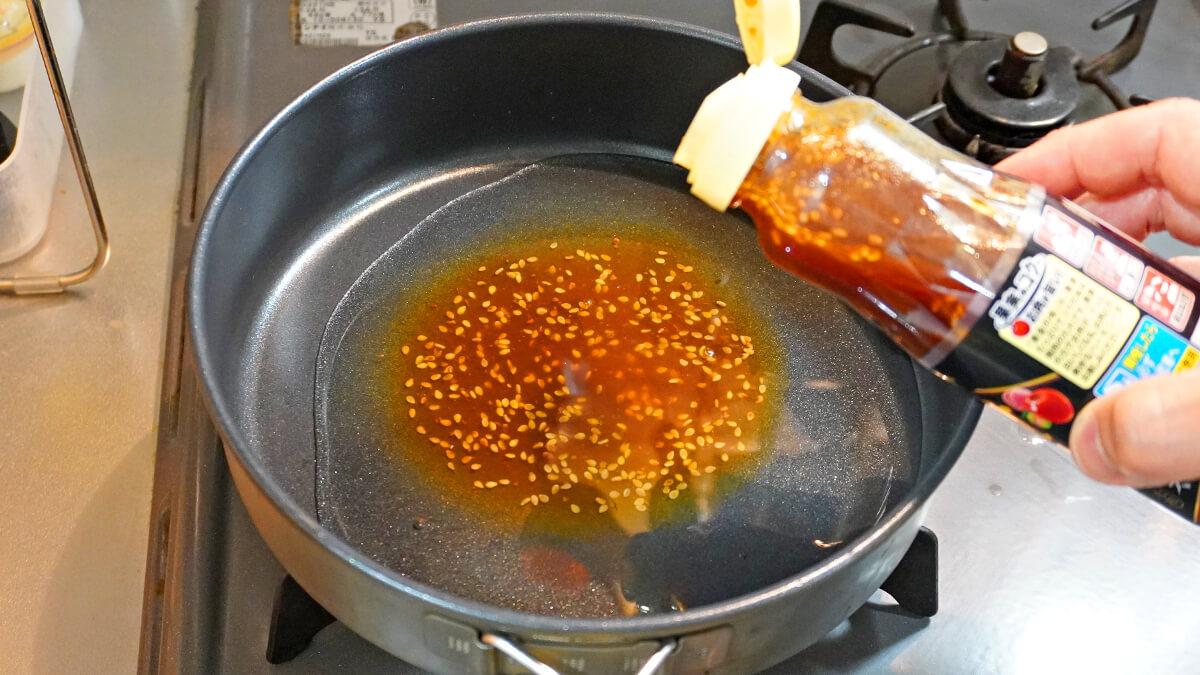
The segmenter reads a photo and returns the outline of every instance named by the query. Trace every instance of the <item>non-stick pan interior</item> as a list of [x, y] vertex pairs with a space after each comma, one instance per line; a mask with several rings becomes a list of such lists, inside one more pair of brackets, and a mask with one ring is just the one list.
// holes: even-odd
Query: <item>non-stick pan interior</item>
[[[619, 153], [668, 160], [704, 96], [746, 66], [736, 41], [692, 28], [632, 18], [563, 15], [485, 22], [406, 40], [344, 70], [296, 100], [237, 156], [212, 196], [197, 234], [188, 290], [189, 337], [239, 490], [274, 554], [307, 590], [353, 628], [382, 643], [432, 603], [461, 620], [454, 595], [384, 572], [405, 555], [385, 537], [340, 529], [323, 506], [324, 524], [317, 521], [314, 385], [321, 338], [339, 303], [368, 267], [433, 211], [474, 189], [488, 185], [545, 158], [572, 153]], [[920, 457], [919, 476], [911, 489], [902, 489], [905, 476], [895, 475], [889, 499], [901, 500], [883, 536], [927, 499], [963, 446], [980, 408], [967, 394], [923, 371], [835, 300], [798, 286], [795, 297], [816, 321], [805, 327], [813, 350], [823, 349], [822, 331], [858, 352], [824, 351], [848, 378], [879, 378], [876, 392], [857, 384], [881, 411], [897, 410], [896, 418], [881, 415], [891, 437], [916, 436], [908, 451]], [[828, 603], [835, 580], [885, 574], [872, 562], [847, 558], [797, 581], [784, 591], [830, 621], [842, 611]], [[747, 607], [739, 603], [713, 613], [686, 612], [680, 617], [589, 625], [605, 633], [619, 625], [701, 629]], [[510, 632], [532, 627], [547, 634], [574, 625], [560, 619], [485, 611], [475, 604], [468, 612]], [[724, 598], [780, 575], [748, 580], [743, 568], [734, 565], [710, 582]], [[848, 93], [817, 73], [793, 64], [804, 76], [803, 92], [815, 101]], [[464, 597], [495, 597], [480, 593], [480, 582], [462, 583]], [[736, 546], [769, 545], [734, 533], [726, 537]], [[414, 534], [411, 519], [391, 523], [403, 536]], [[650, 602], [655, 594], [633, 588], [632, 595]], [[513, 606], [516, 587], [496, 602]], [[833, 434], [845, 416], [820, 427]], [[747, 532], [760, 533], [768, 526], [756, 520]], [[779, 559], [795, 554], [779, 543]], [[870, 512], [878, 505], [865, 498], [862, 508]], [[539, 611], [570, 614], [543, 604]], [[883, 544], [878, 536], [859, 544]]]
[[[515, 609], [565, 616], [611, 616], [623, 611], [616, 589], [640, 612], [706, 605], [751, 592], [799, 573], [873, 525], [889, 507], [906, 497], [920, 467], [921, 417], [911, 366], [892, 347], [832, 298], [770, 265], [759, 250], [752, 223], [735, 213], [719, 214], [688, 195], [681, 170], [663, 162], [617, 155], [573, 155], [538, 162], [452, 200], [409, 231], [363, 273], [335, 309], [321, 342], [316, 378], [317, 512], [321, 523], [382, 564], [406, 576], [463, 597]], [[681, 507], [657, 519], [650, 531], [630, 532], [594, 512], [576, 534], [555, 526], [540, 510], [514, 507], [516, 521], [491, 518], [469, 501], [449, 495], [412, 463], [413, 453], [442, 452], [395, 430], [402, 411], [379, 377], [390, 366], [379, 357], [395, 350], [391, 330], [397, 316], [421, 311], [420, 291], [437, 272], [498, 244], [510, 247], [567, 232], [596, 231], [607, 237], [650, 236], [663, 229], [705, 252], [713, 266], [703, 271], [760, 318], [781, 356], [769, 377], [779, 389], [779, 411], [765, 436], [760, 460], [728, 479], [709, 514]], [[358, 205], [386, 220], [389, 199]]]

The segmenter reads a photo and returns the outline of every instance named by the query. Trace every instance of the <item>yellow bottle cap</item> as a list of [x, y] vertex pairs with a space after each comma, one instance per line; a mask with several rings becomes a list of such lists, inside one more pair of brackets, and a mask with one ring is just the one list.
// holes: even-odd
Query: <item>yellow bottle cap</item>
[[798, 0], [734, 0], [737, 19], [750, 67], [709, 94], [702, 103], [676, 151], [674, 162], [689, 170], [688, 179], [692, 193], [720, 212], [726, 209], [769, 137], [780, 116], [789, 109], [792, 96], [800, 82], [800, 75], [782, 67], [792, 60], [798, 45], [800, 20]]
[[676, 151], [673, 162], [689, 170], [688, 179], [692, 193], [720, 212], [725, 210], [765, 144], [780, 116], [789, 109], [791, 98], [800, 82], [800, 76], [794, 72], [771, 63], [750, 66], [746, 73], [735, 76], [708, 95], [702, 103]]
[[770, 61], [782, 67], [794, 59], [799, 44], [801, 23], [799, 0], [734, 0], [736, 20], [747, 59], [752, 66]]

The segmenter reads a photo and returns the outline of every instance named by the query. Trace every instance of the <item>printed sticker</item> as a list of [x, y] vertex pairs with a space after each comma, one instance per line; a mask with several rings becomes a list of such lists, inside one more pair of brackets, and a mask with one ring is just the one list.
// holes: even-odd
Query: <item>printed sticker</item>
[[1137, 292], [1144, 265], [1139, 259], [1113, 243], [1100, 237], [1096, 237], [1089, 257], [1084, 269], [1087, 274], [1128, 300], [1132, 300]]
[[385, 45], [429, 30], [438, 26], [436, 0], [293, 0], [292, 9], [293, 33], [297, 44], [316, 47], [368, 47]]
[[1193, 293], [1153, 268], [1147, 267], [1135, 303], [1144, 310], [1177, 330], [1183, 330], [1186, 324], [1195, 300]]
[[1036, 242], [1051, 251], [1057, 254], [1077, 268], [1082, 266], [1089, 252], [1095, 234], [1081, 223], [1067, 216], [1048, 203], [1043, 209], [1042, 222], [1035, 235]]
[[1190, 346], [1188, 346], [1185, 350], [1178, 364], [1173, 372], [1177, 373], [1194, 368], [1200, 363], [1200, 351]]
[[1146, 316], [1141, 321], [1126, 345], [1094, 391], [1097, 397], [1116, 392], [1133, 382], [1147, 377], [1175, 372], [1195, 366], [1200, 357], [1200, 353], [1189, 346], [1186, 340], [1152, 317]]
[[995, 329], [1001, 338], [1082, 389], [1090, 389], [1117, 355], [1136, 325], [1141, 314], [1135, 307], [1053, 255], [1038, 254], [1021, 259], [1012, 284], [1002, 292], [989, 310]]

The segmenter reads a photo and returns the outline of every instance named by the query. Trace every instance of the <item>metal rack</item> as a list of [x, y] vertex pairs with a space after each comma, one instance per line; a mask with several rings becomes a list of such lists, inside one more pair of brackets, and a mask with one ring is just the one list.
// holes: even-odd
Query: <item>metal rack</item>
[[52, 43], [45, 15], [40, 0], [26, 0], [33, 30], [56, 103], [66, 140], [83, 193], [96, 244], [96, 252], [90, 263], [75, 271], [64, 273], [50, 273], [0, 278], [0, 292], [21, 295], [59, 293], [92, 277], [103, 267], [109, 258], [110, 246], [93, 181], [80, 140], [75, 118], [67, 93], [67, 86]]

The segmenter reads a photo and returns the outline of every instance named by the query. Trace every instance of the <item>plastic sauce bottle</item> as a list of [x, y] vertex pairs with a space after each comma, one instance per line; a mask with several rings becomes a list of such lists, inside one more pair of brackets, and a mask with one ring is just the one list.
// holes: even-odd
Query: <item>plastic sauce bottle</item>
[[[702, 105], [677, 152], [675, 161], [688, 169], [692, 192], [720, 211], [730, 206], [744, 210], [756, 223], [760, 245], [775, 264], [834, 293], [875, 324], [918, 361], [1064, 444], [1077, 411], [1092, 398], [1109, 394], [1137, 379], [1182, 371], [1200, 364], [1199, 282], [1074, 205], [1047, 195], [1044, 189], [1000, 173], [936, 142], [873, 100], [853, 96], [816, 104], [797, 94], [798, 75], [769, 62], [756, 65], [713, 92]], [[1196, 521], [1198, 506], [1194, 500], [1174, 508]]]
[[32, 23], [28, 14], [25, 0], [0, 0], [0, 93], [9, 92], [24, 86], [31, 64], [31, 48], [34, 43]]

